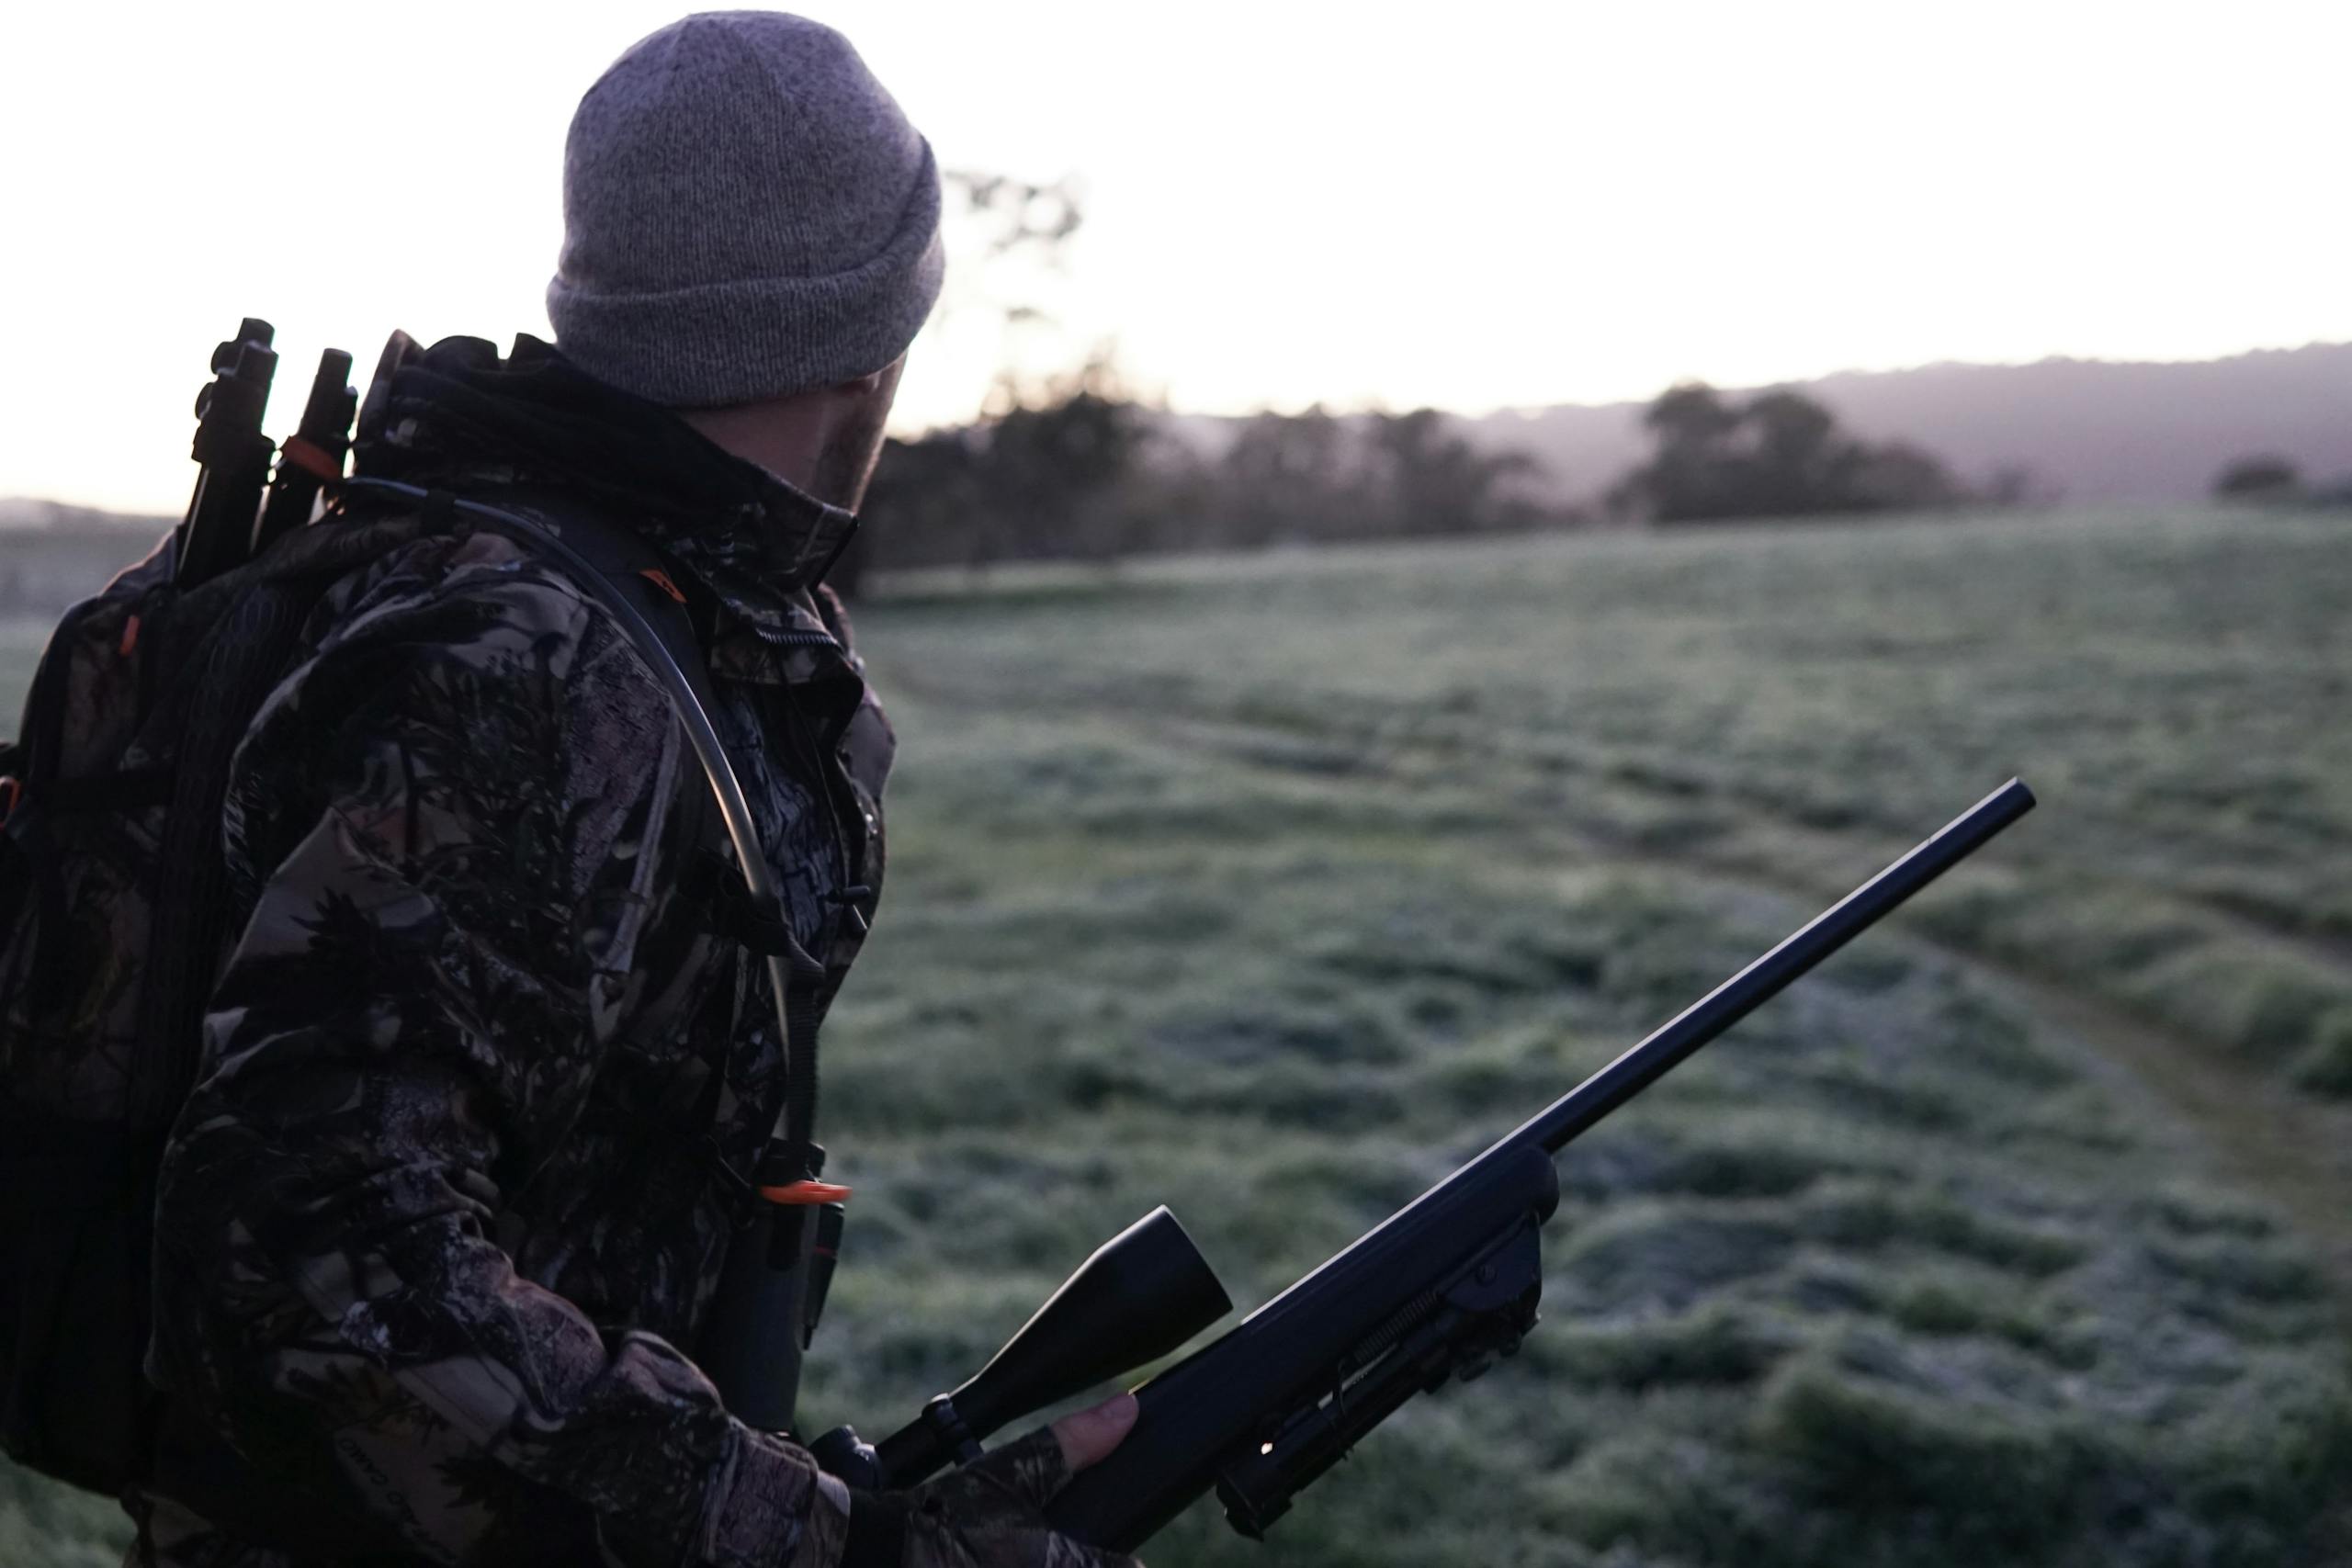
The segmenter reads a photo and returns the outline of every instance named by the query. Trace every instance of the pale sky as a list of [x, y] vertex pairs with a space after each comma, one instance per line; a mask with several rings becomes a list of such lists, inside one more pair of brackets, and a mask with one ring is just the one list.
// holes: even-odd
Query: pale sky
[[[1644, 397], [1685, 376], [1736, 385], [1951, 359], [2189, 358], [2352, 337], [2352, 210], [2345, 198], [2352, 4], [1149, 4], [809, 3], [808, 12], [843, 28], [933, 143], [943, 165], [1082, 181], [1088, 218], [1054, 303], [1072, 345], [1110, 339], [1131, 382], [1184, 410], [1433, 404], [1462, 410]], [[0, 24], [0, 278], [8, 352], [0, 383], [0, 492], [175, 513], [192, 481], [190, 405], [212, 344], [248, 312], [276, 322], [282, 359], [269, 432], [290, 431], [321, 345], [351, 349], [363, 379], [387, 333], [547, 334], [542, 293], [559, 245], [561, 138], [579, 94], [627, 44], [679, 14], [673, 2], [69, 6], [17, 0]], [[967, 416], [984, 390], [999, 342], [985, 310], [968, 304], [916, 344], [900, 404], [907, 427]]]

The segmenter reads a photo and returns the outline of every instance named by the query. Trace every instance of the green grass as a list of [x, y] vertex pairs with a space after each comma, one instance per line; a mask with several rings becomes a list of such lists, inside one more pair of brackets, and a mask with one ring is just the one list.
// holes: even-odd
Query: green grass
[[[827, 1039], [827, 1141], [860, 1192], [806, 1405], [878, 1435], [972, 1370], [1093, 1245], [1158, 1201], [1171, 1202], [1245, 1308], [1260, 1302], [2014, 771], [2045, 804], [1973, 863], [1562, 1156], [1563, 1212], [1546, 1239], [1545, 1324], [1491, 1376], [1411, 1404], [1275, 1527], [1272, 1560], [1303, 1564], [1540, 1563], [1624, 1568], [2121, 1564], [2186, 1568], [2352, 1562], [2352, 1386], [2343, 1310], [2352, 1287], [2352, 531], [2319, 519], [2184, 515], [1760, 529], [1026, 574], [1012, 585], [911, 584], [861, 613], [860, 633], [901, 735], [889, 897]], [[1202, 1506], [1153, 1544], [1156, 1565], [1266, 1562]], [[63, 1562], [78, 1526], [36, 1524], [8, 1562]]]

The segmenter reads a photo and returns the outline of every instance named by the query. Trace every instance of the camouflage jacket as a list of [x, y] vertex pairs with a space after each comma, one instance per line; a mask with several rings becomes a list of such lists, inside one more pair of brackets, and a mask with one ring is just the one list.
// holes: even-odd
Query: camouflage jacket
[[[656, 682], [611, 621], [558, 570], [499, 535], [457, 528], [408, 541], [334, 586], [237, 753], [224, 828], [231, 883], [249, 912], [212, 994], [199, 1083], [172, 1132], [158, 1198], [157, 1326], [150, 1367], [178, 1425], [239, 1456], [260, 1516], [297, 1495], [351, 1522], [353, 1553], [432, 1562], [785, 1566], [836, 1560], [849, 1497], [801, 1449], [732, 1420], [688, 1353], [721, 1264], [731, 1209], [725, 1170], [750, 1170], [779, 1112], [783, 1057], [763, 964], [715, 931], [695, 875], [711, 818], [686, 797], [707, 787]], [[829, 965], [828, 1000], [856, 952], [882, 873], [878, 800], [893, 745], [831, 596], [813, 583], [850, 519], [711, 446], [673, 415], [603, 389], [527, 338], [505, 364], [474, 339], [445, 342], [399, 375], [362, 419], [363, 468], [531, 512], [530, 495], [560, 489], [640, 529], [693, 577], [728, 738], [797, 936]], [[133, 1559], [175, 1568], [275, 1568], [306, 1559], [254, 1544], [180, 1485], [164, 1454]]]

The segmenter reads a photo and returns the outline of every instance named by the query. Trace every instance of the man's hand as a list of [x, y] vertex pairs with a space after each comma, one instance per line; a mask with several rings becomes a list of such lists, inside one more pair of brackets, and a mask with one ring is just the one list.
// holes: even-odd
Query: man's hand
[[1066, 1468], [1071, 1474], [1088, 1468], [1111, 1454], [1133, 1427], [1137, 1415], [1137, 1402], [1133, 1394], [1123, 1393], [1091, 1408], [1068, 1416], [1051, 1424], [1050, 1431], [1058, 1443]]
[[1135, 1424], [1137, 1405], [1132, 1394], [1123, 1393], [1088, 1410], [1073, 1414], [907, 1493], [856, 1494], [842, 1568], [1141, 1568], [1132, 1558], [1100, 1551], [1053, 1532], [1040, 1512], [1075, 1472], [1100, 1461], [1116, 1448]]

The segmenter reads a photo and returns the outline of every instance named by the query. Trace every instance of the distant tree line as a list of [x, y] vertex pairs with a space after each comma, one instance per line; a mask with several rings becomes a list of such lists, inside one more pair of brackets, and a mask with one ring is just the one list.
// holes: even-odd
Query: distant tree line
[[2293, 460], [2272, 452], [2235, 457], [2218, 472], [2211, 488], [2216, 501], [2274, 506], [2352, 507], [2352, 476], [2342, 477], [2330, 483], [2310, 483]]
[[1702, 382], [1675, 386], [1651, 403], [1643, 416], [1654, 454], [1613, 485], [1605, 498], [1611, 513], [1664, 523], [1707, 522], [1931, 509], [1965, 504], [2018, 505], [2040, 499], [2030, 476], [2021, 469], [2005, 469], [1982, 487], [1967, 486], [1931, 453], [1906, 442], [1867, 443], [1844, 432], [1824, 404], [1792, 389], [1767, 389], [1736, 401]]
[[1040, 398], [1016, 401], [977, 422], [888, 443], [866, 499], [858, 557], [845, 564], [852, 582], [863, 570], [967, 566], [1043, 558], [1103, 559], [1136, 554], [1525, 531], [1575, 521], [1578, 513], [1532, 497], [1539, 465], [1526, 453], [1483, 451], [1459, 433], [1453, 419], [1431, 409], [1340, 416], [1317, 406], [1296, 415], [1263, 412], [1241, 423], [1223, 449], [1211, 452], [1176, 434], [1165, 414], [1125, 396], [1108, 367], [1098, 361]]
[[[1064, 381], [1025, 397], [1004, 388], [981, 420], [888, 444], [868, 496], [858, 552], [836, 580], [853, 583], [865, 568], [902, 569], [1316, 543], [1501, 534], [1592, 523], [1592, 512], [1540, 499], [1541, 464], [1527, 452], [1483, 450], [1437, 410], [1338, 415], [1317, 406], [1297, 414], [1264, 412], [1247, 418], [1216, 451], [1186, 440], [1167, 416], [1125, 396], [1106, 362], [1097, 360]], [[1844, 432], [1823, 405], [1797, 392], [1773, 389], [1736, 400], [1698, 383], [1667, 391], [1644, 413], [1654, 453], [1605, 492], [1607, 513], [1623, 520], [1676, 523], [1906, 511], [1958, 505], [2018, 505], [2047, 500], [2023, 469], [2004, 470], [1981, 486], [1962, 484], [1935, 456], [1905, 442], [1866, 443]]]

